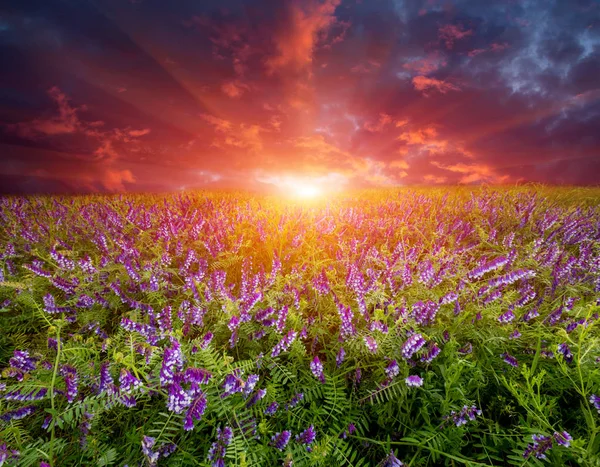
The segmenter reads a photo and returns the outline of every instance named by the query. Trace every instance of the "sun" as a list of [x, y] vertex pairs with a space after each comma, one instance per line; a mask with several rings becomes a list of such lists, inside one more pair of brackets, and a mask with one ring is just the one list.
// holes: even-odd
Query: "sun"
[[322, 194], [322, 191], [317, 185], [307, 182], [298, 181], [290, 184], [292, 185], [290, 186], [292, 194], [296, 197], [306, 199], [315, 198]]

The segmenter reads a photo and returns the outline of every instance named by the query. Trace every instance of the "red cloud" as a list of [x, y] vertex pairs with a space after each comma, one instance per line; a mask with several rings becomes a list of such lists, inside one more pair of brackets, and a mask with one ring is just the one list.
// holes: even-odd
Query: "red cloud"
[[435, 71], [447, 65], [447, 61], [439, 52], [435, 52], [425, 57], [420, 58], [409, 61], [403, 65], [403, 68], [416, 72], [421, 75], [426, 75]]
[[449, 91], [459, 91], [460, 88], [452, 84], [445, 81], [427, 77], [423, 76], [415, 76], [412, 80], [415, 89], [424, 93], [424, 95], [427, 95], [427, 91], [434, 89], [441, 93], [445, 93]]
[[64, 134], [75, 133], [79, 129], [81, 125], [77, 114], [78, 110], [85, 110], [85, 107], [73, 108], [69, 103], [69, 99], [59, 88], [55, 86], [48, 91], [48, 95], [58, 105], [58, 115], [48, 118], [39, 118], [29, 122], [22, 122], [8, 126], [9, 131], [15, 131], [19, 136], [29, 139], [34, 139], [40, 136], [50, 136]]
[[250, 89], [248, 85], [243, 83], [239, 81], [228, 81], [221, 86], [221, 90], [228, 96], [232, 98], [236, 98], [241, 96], [244, 92]]
[[372, 132], [381, 132], [386, 126], [392, 122], [392, 118], [389, 114], [381, 113], [377, 122], [377, 123], [370, 122], [366, 122], [363, 127], [366, 130]]
[[461, 163], [446, 165], [435, 161], [431, 164], [441, 169], [456, 173], [463, 174], [463, 176], [458, 182], [466, 184], [478, 182], [499, 183], [503, 183], [508, 181], [510, 177], [506, 175], [503, 176], [496, 174], [492, 168], [483, 164], [467, 164]]
[[469, 36], [473, 34], [473, 30], [463, 30], [460, 26], [449, 24], [441, 27], [438, 31], [438, 36], [440, 40], [444, 41], [447, 48], [452, 49], [455, 42]]
[[289, 13], [291, 20], [285, 25], [285, 29], [279, 30], [274, 39], [278, 53], [274, 56], [267, 59], [265, 63], [270, 73], [288, 67], [298, 70], [306, 66], [312, 62], [312, 55], [320, 33], [336, 22], [334, 13], [341, 0], [328, 0], [321, 2], [313, 0], [309, 2], [295, 2], [291, 4]]

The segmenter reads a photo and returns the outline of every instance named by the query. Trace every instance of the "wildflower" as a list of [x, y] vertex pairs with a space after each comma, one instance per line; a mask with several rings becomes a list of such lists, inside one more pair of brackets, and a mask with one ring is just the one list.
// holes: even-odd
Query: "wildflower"
[[279, 355], [282, 351], [287, 351], [297, 336], [297, 331], [289, 331], [275, 346], [272, 350], [271, 357], [275, 357]]
[[481, 415], [482, 411], [473, 405], [469, 407], [465, 405], [458, 414], [454, 411], [451, 411], [450, 415], [444, 417], [444, 421], [450, 421], [458, 427], [466, 424], [469, 420], [474, 421], [477, 415]]
[[67, 391], [67, 401], [70, 403], [74, 401], [78, 394], [78, 382], [79, 380], [77, 372], [75, 368], [69, 365], [64, 365], [60, 371], [61, 374], [64, 378]]
[[419, 387], [423, 385], [423, 380], [420, 376], [416, 375], [410, 375], [412, 376], [408, 376], [405, 380], [407, 386], [412, 387]]
[[426, 343], [426, 342], [422, 335], [417, 333], [410, 336], [405, 342], [402, 346], [402, 356], [407, 360], [411, 358], [413, 354], [422, 348]]
[[122, 369], [121, 371], [119, 380], [121, 393], [128, 395], [141, 387], [142, 382], [137, 378], [128, 370]]
[[356, 335], [356, 330], [353, 323], [352, 323], [354, 315], [350, 307], [345, 307], [341, 304], [338, 304], [337, 308], [341, 321], [340, 334], [343, 340]]
[[553, 438], [548, 436], [540, 435], [532, 435], [533, 444], [528, 445], [523, 454], [523, 458], [527, 458], [533, 455], [539, 459], [546, 459], [545, 453], [552, 448]]
[[179, 383], [175, 382], [169, 386], [168, 390], [167, 405], [167, 409], [177, 414], [179, 414], [186, 408], [190, 405], [192, 401], [190, 396], [187, 391], [184, 390]]
[[213, 442], [209, 450], [208, 455], [208, 461], [212, 461], [212, 467], [225, 467], [224, 459], [226, 452], [226, 447], [230, 444], [233, 434], [231, 427], [225, 427], [222, 431], [220, 427], [217, 428], [217, 441]]
[[23, 351], [15, 350], [11, 359], [10, 357], [9, 363], [11, 366], [20, 370], [25, 373], [34, 370], [36, 366], [37, 359], [30, 357], [28, 351]]
[[244, 397], [248, 397], [252, 392], [254, 389], [259, 380], [259, 375], [255, 374], [250, 374], [252, 375], [249, 375], [244, 385], [243, 391]]
[[507, 265], [509, 261], [508, 257], [504, 256], [501, 256], [474, 269], [467, 274], [467, 277], [472, 280], [480, 278], [489, 272], [500, 269]]
[[336, 363], [337, 367], [340, 367], [343, 362], [345, 358], [346, 353], [343, 347], [340, 347], [340, 348], [336, 356]]
[[162, 366], [160, 372], [160, 382], [161, 386], [167, 386], [173, 382], [175, 370], [180, 371], [183, 367], [183, 355], [178, 341], [174, 340], [171, 347], [166, 347], [164, 353]]
[[247, 408], [251, 407], [257, 403], [260, 400], [264, 398], [266, 394], [266, 390], [265, 389], [261, 389], [257, 391], [253, 394], [253, 395], [248, 401], [246, 405]]
[[562, 354], [564, 358], [564, 359], [567, 363], [571, 363], [573, 360], [573, 356], [569, 347], [566, 343], [562, 343], [558, 345], [558, 352]]
[[356, 427], [353, 423], [349, 423], [347, 429], [342, 432], [339, 437], [342, 439], [346, 439], [347, 437], [351, 435], [356, 431]]
[[223, 381], [222, 387], [224, 390], [223, 394], [221, 394], [221, 399], [239, 392], [242, 392], [245, 385], [245, 383], [241, 378], [242, 370], [236, 369], [234, 373], [226, 375], [224, 382]]
[[498, 317], [498, 321], [503, 324], [509, 323], [513, 321], [515, 317], [515, 316], [513, 311], [509, 309]]
[[43, 399], [47, 393], [47, 388], [43, 388], [38, 391], [34, 389], [28, 393], [24, 393], [18, 390], [8, 392], [2, 396], [5, 400], [28, 401], [39, 400]]
[[512, 334], [508, 337], [512, 339], [516, 339], [522, 336], [521, 332], [518, 329], [516, 329], [511, 333]]
[[200, 347], [203, 350], [205, 350], [213, 339], [213, 333], [209, 332], [207, 333], [206, 333], [202, 340]]
[[532, 319], [540, 315], [537, 308], [534, 308], [530, 310], [522, 317], [523, 321], [528, 322]]
[[563, 432], [556, 432], [552, 435], [557, 444], [561, 445], [565, 447], [570, 447], [570, 443], [573, 439], [569, 433], [565, 431], [561, 431]]
[[304, 397], [304, 393], [296, 393], [292, 398], [288, 404], [286, 404], [286, 409], [294, 408], [295, 407], [302, 401]]
[[157, 463], [160, 456], [160, 453], [152, 450], [157, 439], [148, 436], [144, 436], [141, 443], [142, 447], [142, 452], [146, 457], [148, 461], [151, 466], [155, 466]]
[[184, 430], [189, 431], [193, 429], [194, 425], [194, 420], [200, 420], [206, 409], [207, 403], [206, 397], [202, 391], [199, 391], [195, 398], [191, 403], [186, 413], [184, 420]]
[[435, 342], [433, 342], [428, 345], [428, 348], [425, 354], [421, 357], [421, 361], [426, 363], [430, 363], [433, 359], [437, 357], [441, 351], [441, 350]]
[[372, 353], [376, 353], [378, 348], [377, 342], [376, 341], [373, 337], [369, 336], [364, 336], [363, 339], [368, 350]]
[[597, 409], [598, 413], [600, 413], [600, 396], [593, 394], [592, 393], [589, 400], [592, 405]]
[[507, 353], [505, 353], [501, 355], [506, 363], [516, 368], [517, 366], [518, 368], [518, 362], [516, 358]]
[[396, 360], [391, 360], [387, 367], [386, 366], [385, 372], [387, 376], [390, 380], [392, 379], [399, 374], [400, 369]]
[[405, 465], [395, 456], [395, 455], [393, 451], [391, 451], [389, 455], [384, 459], [381, 465], [381, 467], [401, 467]]
[[310, 364], [310, 369], [313, 375], [323, 383], [325, 382], [325, 379], [323, 371], [323, 366], [318, 357], [316, 355]]
[[279, 408], [279, 404], [276, 402], [272, 402], [272, 403], [268, 405], [264, 412], [267, 415], [274, 415], [278, 409]]
[[19, 420], [24, 418], [33, 413], [36, 409], [36, 407], [32, 405], [28, 405], [30, 406], [26, 406], [4, 413], [1, 417], [0, 415], [0, 420], [7, 422], [11, 420]]
[[271, 441], [272, 445], [278, 450], [283, 451], [287, 445], [291, 437], [291, 432], [285, 429], [282, 433], [277, 433], [271, 437]]
[[7, 444], [6, 443], [2, 443], [1, 445], [0, 443], [0, 466], [1, 466], [7, 461], [11, 460], [16, 462], [17, 461], [19, 456], [20, 456], [20, 452], [17, 450], [10, 450]]
[[277, 315], [276, 328], [279, 333], [282, 333], [285, 328], [286, 321], [288, 314], [288, 307], [284, 305]]
[[212, 374], [208, 371], [201, 368], [196, 368], [190, 367], [185, 370], [184, 376], [184, 380], [192, 385], [207, 384], [210, 380], [212, 378]]
[[295, 440], [305, 445], [309, 445], [313, 443], [316, 438], [316, 433], [314, 427], [314, 425], [310, 425], [308, 428], [301, 433], [297, 435], [296, 434]]

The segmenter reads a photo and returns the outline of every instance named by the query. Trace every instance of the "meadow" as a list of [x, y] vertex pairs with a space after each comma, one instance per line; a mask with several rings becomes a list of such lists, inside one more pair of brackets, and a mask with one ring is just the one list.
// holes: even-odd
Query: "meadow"
[[26, 466], [342, 466], [513, 465], [600, 466], [600, 189], [528, 187], [426, 188], [368, 190], [304, 201], [235, 192], [221, 192], [0, 198], [0, 464]]

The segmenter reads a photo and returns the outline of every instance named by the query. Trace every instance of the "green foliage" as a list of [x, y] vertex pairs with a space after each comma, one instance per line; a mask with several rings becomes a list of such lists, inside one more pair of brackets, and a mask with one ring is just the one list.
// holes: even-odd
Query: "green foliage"
[[[158, 465], [209, 466], [208, 454], [220, 428], [231, 427], [234, 433], [225, 454], [226, 465], [268, 467], [292, 460], [294, 466], [376, 466], [392, 452], [407, 465], [531, 465], [600, 466], [600, 418], [589, 397], [600, 392], [600, 336], [597, 303], [600, 248], [598, 191], [520, 187], [505, 189], [367, 191], [328, 201], [324, 206], [290, 205], [276, 199], [238, 193], [56, 198], [2, 199], [0, 251], [15, 251], [0, 257], [0, 359], [1, 379], [0, 416], [32, 403], [37, 410], [25, 418], [0, 421], [0, 443], [19, 451], [18, 465], [37, 467], [42, 460], [53, 465], [151, 465], [140, 448], [145, 436], [154, 437], [156, 450], [175, 443], [175, 452], [158, 460]], [[191, 430], [183, 430], [186, 413], [168, 410], [169, 386], [161, 383], [165, 352], [175, 341], [181, 344], [183, 367], [206, 369], [213, 377], [201, 387], [208, 406]], [[522, 296], [521, 283], [506, 285], [498, 299], [487, 302], [481, 288], [506, 271], [535, 269], [536, 277], [526, 282], [536, 293], [537, 319], [523, 319], [535, 302], [514, 306]], [[550, 436], [566, 430], [574, 437], [570, 447], [554, 446], [545, 459], [523, 456], [536, 435]], [[440, 305], [433, 322], [419, 322], [411, 311], [416, 302], [435, 302], [455, 290], [462, 309], [456, 312], [452, 303]], [[516, 252], [511, 268], [466, 281], [468, 273], [484, 261], [510, 254]], [[223, 395], [225, 377], [236, 374], [245, 382], [250, 374], [260, 378], [252, 394]], [[442, 351], [426, 362], [427, 346], [407, 360], [401, 346], [414, 332]], [[28, 350], [36, 365], [19, 380], [11, 371], [10, 359], [17, 350]], [[126, 370], [140, 380], [133, 408], [124, 404], [120, 377]], [[338, 304], [351, 307], [357, 334], [342, 339]], [[51, 249], [77, 263], [88, 256], [96, 271], [61, 268]], [[419, 280], [419, 268], [430, 260], [435, 273], [448, 269], [434, 285]], [[350, 265], [356, 265], [367, 290], [362, 296], [348, 284]], [[44, 399], [28, 402], [3, 397], [11, 390], [24, 394], [47, 389]], [[66, 399], [68, 368], [78, 375], [78, 394], [72, 403]], [[471, 406], [482, 409], [482, 414], [458, 426], [452, 416]], [[108, 361], [114, 389], [99, 391], [100, 368]], [[289, 330], [298, 333], [293, 343], [274, 358], [271, 352]], [[271, 438], [287, 429], [293, 437], [281, 452], [273, 446]], [[588, 258], [562, 278], [557, 272], [569, 257], [578, 258]], [[308, 448], [294, 437], [314, 425], [317, 439]], [[550, 315], [572, 297], [577, 299], [556, 324], [549, 324]], [[154, 328], [152, 336], [122, 326], [123, 318]], [[76, 311], [48, 313], [44, 299], [50, 293], [59, 307]], [[244, 294], [261, 293], [243, 320]], [[310, 371], [315, 355], [323, 363], [324, 383]], [[313, 282], [322, 272], [332, 292], [320, 293]], [[569, 239], [565, 226], [573, 220], [583, 239]], [[185, 306], [196, 306], [203, 316], [190, 324]], [[65, 292], [56, 278], [77, 282], [74, 293]], [[423, 387], [407, 387], [408, 375], [423, 377]], [[398, 362], [398, 374], [388, 379], [386, 371], [391, 361]], [[543, 231], [539, 225], [555, 213], [557, 223]], [[170, 324], [162, 324], [160, 311], [171, 306]], [[500, 318], [509, 309], [515, 309], [515, 319], [502, 324]], [[83, 295], [96, 298], [89, 308], [78, 303]], [[518, 359], [517, 369], [503, 361], [505, 353]], [[568, 360], [557, 349], [567, 343], [573, 358]], [[248, 403], [258, 388], [266, 391], [263, 399]], [[366, 346], [364, 338], [373, 338], [378, 346], [374, 353]], [[31, 271], [38, 260], [50, 277]], [[337, 365], [336, 356], [343, 346], [346, 360]], [[264, 412], [274, 402], [280, 407], [273, 415]], [[185, 264], [189, 250], [196, 254], [187, 270]], [[257, 314], [270, 308], [274, 312], [259, 321]], [[278, 315], [285, 306], [289, 312], [280, 325]], [[406, 266], [413, 282], [401, 282]], [[203, 340], [208, 332], [215, 334], [209, 345]], [[48, 338], [60, 340], [56, 350], [48, 342]], [[129, 275], [128, 260], [139, 277]], [[503, 243], [514, 232], [514, 244]], [[148, 285], [156, 278], [158, 290]]]

